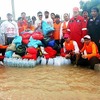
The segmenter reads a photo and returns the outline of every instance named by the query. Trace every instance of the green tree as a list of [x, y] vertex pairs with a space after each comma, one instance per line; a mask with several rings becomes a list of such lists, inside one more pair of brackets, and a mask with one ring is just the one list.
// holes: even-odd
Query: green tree
[[100, 0], [89, 0], [85, 2], [86, 1], [82, 0], [80, 2], [80, 8], [83, 10], [88, 10], [89, 13], [91, 10], [91, 8], [96, 7], [100, 10]]

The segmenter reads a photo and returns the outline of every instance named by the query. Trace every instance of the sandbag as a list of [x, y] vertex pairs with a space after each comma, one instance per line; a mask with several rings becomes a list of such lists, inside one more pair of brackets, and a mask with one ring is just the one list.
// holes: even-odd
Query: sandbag
[[12, 42], [12, 43], [17, 44], [21, 44], [22, 42], [22, 37], [20, 36], [15, 36]]
[[48, 46], [54, 47], [55, 44], [55, 40], [52, 40], [48, 42]]
[[32, 38], [38, 40], [42, 40], [44, 38], [43, 33], [39, 32], [35, 32], [32, 34]]
[[26, 59], [32, 59], [36, 60], [37, 59], [37, 55], [35, 54], [29, 54], [29, 53], [25, 55], [21, 58]]
[[37, 56], [37, 49], [33, 47], [28, 47], [26, 51], [31, 54], [36, 54]]
[[29, 39], [22, 39], [22, 41], [24, 44], [28, 44], [29, 43]]
[[16, 50], [16, 46], [13, 42], [11, 45], [10, 43], [6, 50], [7, 51], [15, 51]]
[[49, 37], [44, 37], [44, 40], [43, 38], [42, 42], [45, 47], [49, 45], [48, 44], [51, 40], [51, 38]]
[[21, 58], [21, 56], [16, 54], [15, 55], [15, 51], [12, 55], [12, 58]]
[[54, 28], [52, 27], [50, 27], [52, 26], [47, 23], [48, 22], [42, 21], [42, 30], [44, 35], [46, 35], [50, 32], [54, 31]]
[[29, 41], [31, 42], [28, 43], [28, 47], [33, 47], [37, 48], [37, 47], [42, 45], [42, 42], [40, 40], [36, 40], [31, 37], [30, 37]]
[[13, 51], [6, 51], [5, 53], [5, 57], [10, 58], [12, 57]]
[[48, 54], [43, 55], [48, 59], [49, 58], [54, 58], [55, 57], [57, 53], [53, 48], [48, 46], [49, 47], [44, 48], [44, 49]]
[[24, 45], [19, 45], [16, 49], [15, 54], [17, 54], [21, 56], [24, 56], [26, 53], [26, 46]]
[[21, 34], [23, 40], [24, 39], [29, 39], [31, 35], [30, 33], [24, 33], [26, 34]]

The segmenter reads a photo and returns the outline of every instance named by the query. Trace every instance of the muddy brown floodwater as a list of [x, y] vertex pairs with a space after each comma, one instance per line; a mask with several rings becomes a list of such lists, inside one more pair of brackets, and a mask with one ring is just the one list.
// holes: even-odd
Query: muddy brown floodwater
[[84, 68], [82, 68], [70, 66], [55, 67], [49, 66], [38, 66], [34, 68], [10, 68], [4, 67], [6, 68], [1, 67], [0, 70], [0, 100], [100, 100], [100, 72]]

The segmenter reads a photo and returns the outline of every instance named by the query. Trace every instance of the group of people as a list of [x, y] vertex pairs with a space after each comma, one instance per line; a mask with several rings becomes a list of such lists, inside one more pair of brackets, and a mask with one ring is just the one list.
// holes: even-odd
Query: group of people
[[[13, 18], [12, 14], [8, 13], [7, 15], [7, 19], [9, 20], [3, 22], [0, 27], [0, 44], [4, 45], [8, 45], [11, 44], [14, 37], [23, 34], [23, 32], [35, 31], [36, 32], [43, 32], [42, 29], [42, 22], [44, 21], [54, 28], [54, 31], [47, 34], [49, 35], [45, 37], [49, 37], [55, 40], [55, 42], [60, 48], [61, 49], [57, 50], [57, 54], [66, 58], [70, 58], [72, 62], [73, 63], [77, 65], [84, 65], [82, 66], [90, 65], [90, 68], [94, 69], [95, 64], [100, 63], [100, 23], [99, 9], [94, 7], [91, 10], [91, 15], [90, 19], [88, 14], [89, 14], [87, 10], [83, 10], [82, 13], [82, 15], [80, 15], [79, 9], [78, 7], [74, 7], [73, 10], [73, 15], [72, 19], [68, 13], [66, 13], [63, 15], [64, 20], [62, 22], [60, 19], [60, 15], [58, 14], [51, 13], [51, 14], [47, 11], [44, 12], [44, 20], [43, 18], [43, 14], [40, 10], [37, 14], [37, 18], [34, 16], [33, 15], [31, 19], [27, 19], [26, 17], [26, 13], [24, 12], [21, 13], [21, 17], [19, 17], [17, 22], [13, 21], [12, 16]], [[0, 48], [0, 52], [2, 49], [3, 48]], [[51, 15], [51, 19], [50, 17]]]

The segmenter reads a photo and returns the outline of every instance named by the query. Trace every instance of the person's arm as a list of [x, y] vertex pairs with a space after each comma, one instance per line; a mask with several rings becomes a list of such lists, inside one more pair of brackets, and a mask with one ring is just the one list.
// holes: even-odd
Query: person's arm
[[97, 55], [97, 49], [95, 44], [93, 42], [92, 49], [92, 53], [91, 54], [87, 54], [86, 57], [86, 58], [90, 59], [92, 57]]
[[73, 41], [74, 49], [75, 49], [74, 52], [75, 54], [79, 53], [79, 49], [78, 45], [76, 41]]
[[82, 28], [82, 32], [81, 37], [83, 38], [87, 33], [87, 22], [83, 20], [85, 19], [83, 17], [81, 20]]
[[70, 20], [68, 23], [67, 30], [67, 34], [69, 34], [70, 36], [71, 30], [70, 29], [71, 25], [70, 24]]
[[40, 26], [41, 28], [42, 21], [40, 23], [38, 22], [35, 23], [35, 32]]
[[63, 45], [63, 49], [62, 47], [60, 52], [62, 57], [65, 57], [66, 55], [65, 43], [64, 41]]
[[63, 24], [62, 22], [60, 29], [60, 41], [63, 37], [63, 32], [62, 28]]

